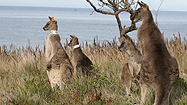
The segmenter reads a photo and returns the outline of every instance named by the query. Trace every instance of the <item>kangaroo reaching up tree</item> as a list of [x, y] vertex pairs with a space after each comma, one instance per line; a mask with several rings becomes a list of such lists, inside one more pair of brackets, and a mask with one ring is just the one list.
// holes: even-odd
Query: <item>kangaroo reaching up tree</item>
[[135, 13], [131, 15], [131, 20], [136, 23], [137, 22], [142, 21], [142, 23], [137, 32], [138, 41], [140, 45], [143, 58], [141, 66], [140, 75], [141, 95], [141, 104], [145, 103], [146, 92], [147, 92], [148, 87], [150, 87], [155, 90], [155, 101], [154, 105], [169, 105], [169, 96], [172, 89], [175, 84], [176, 84], [179, 77], [178, 63], [174, 57], [172, 57], [168, 51], [164, 41], [164, 38], [156, 24], [154, 23], [153, 18], [151, 12], [146, 4], [142, 2], [137, 3], [141, 6], [140, 7]]
[[123, 52], [123, 51], [127, 52], [124, 54], [126, 54], [127, 62], [124, 66], [122, 70], [122, 73], [121, 78], [126, 88], [126, 92], [128, 96], [130, 94], [131, 82], [133, 81], [137, 84], [139, 84], [139, 74], [142, 60], [142, 56], [140, 52], [136, 47], [134, 43], [131, 38], [127, 35], [124, 35], [120, 37], [120, 47], [119, 45], [118, 49]]

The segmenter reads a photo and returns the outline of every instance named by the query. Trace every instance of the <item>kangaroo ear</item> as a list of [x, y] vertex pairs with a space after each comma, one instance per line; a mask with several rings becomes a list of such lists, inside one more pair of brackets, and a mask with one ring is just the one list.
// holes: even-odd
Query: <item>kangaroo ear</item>
[[50, 21], [51, 19], [50, 15], [49, 17], [48, 15], [49, 19]]
[[138, 1], [137, 3], [141, 6], [147, 5], [141, 1], [141, 2]]
[[74, 35], [70, 35], [71, 38], [76, 38], [76, 36]]
[[141, 2], [138, 1], [137, 3], [141, 6], [142, 6]]
[[146, 6], [148, 5], [146, 4], [141, 1], [142, 2], [138, 2], [138, 3], [143, 9], [145, 11], [150, 7]]

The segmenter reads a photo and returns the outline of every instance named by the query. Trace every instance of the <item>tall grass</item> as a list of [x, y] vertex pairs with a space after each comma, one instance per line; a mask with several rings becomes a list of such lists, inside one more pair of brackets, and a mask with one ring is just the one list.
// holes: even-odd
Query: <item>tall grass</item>
[[[84, 104], [87, 105], [103, 105], [107, 104], [116, 105], [130, 105], [136, 103], [140, 103], [140, 91], [138, 86], [134, 85], [133, 84], [132, 93], [134, 93], [130, 96], [126, 96], [124, 85], [122, 83], [121, 78], [121, 74], [122, 68], [126, 61], [124, 54], [117, 49], [117, 41], [115, 40], [111, 42], [106, 41], [101, 43], [94, 40], [93, 44], [82, 43], [81, 46], [84, 53], [92, 60], [94, 69], [93, 70], [96, 74], [96, 76], [92, 77], [73, 78], [70, 84], [65, 87], [62, 92], [57, 85], [54, 89], [51, 89], [49, 81], [46, 73], [44, 59], [44, 52], [38, 47], [33, 49], [31, 46], [16, 48], [11, 45], [9, 49], [5, 46], [0, 47], [0, 104], [19, 104], [23, 105], [38, 104], [38, 105], [43, 104], [47, 105], [53, 104], [62, 105], [60, 104], [69, 105], [67, 104], [76, 105]], [[178, 37], [174, 36], [174, 38], [170, 40], [166, 40], [166, 44], [171, 55], [177, 59], [179, 66], [180, 74], [180, 78], [176, 86], [174, 87], [170, 97], [170, 104], [174, 104], [183, 105], [187, 104], [187, 60], [187, 43], [186, 39], [181, 40], [180, 35]], [[147, 104], [153, 104], [154, 100], [154, 91], [150, 89], [149, 93], [147, 95]], [[71, 60], [72, 58], [72, 53], [65, 42], [64, 47]]]

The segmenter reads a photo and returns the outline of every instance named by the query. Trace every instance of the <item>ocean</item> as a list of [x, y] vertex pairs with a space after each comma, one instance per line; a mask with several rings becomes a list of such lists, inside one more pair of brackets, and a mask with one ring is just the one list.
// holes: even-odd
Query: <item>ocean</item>
[[[43, 31], [43, 26], [49, 21], [48, 16], [55, 17], [58, 23], [58, 32], [61, 38], [62, 46], [66, 42], [66, 38], [69, 42], [70, 38], [69, 35], [76, 35], [79, 39], [80, 43], [88, 42], [89, 44], [93, 43], [94, 37], [98, 37], [98, 41], [101, 42], [106, 41], [104, 40], [113, 41], [114, 38], [118, 41], [119, 36], [119, 32], [117, 23], [114, 16], [109, 15], [105, 15], [94, 12], [92, 8], [82, 9], [84, 8], [66, 8], [44, 7], [26, 7], [4, 6], [0, 6], [0, 46], [5, 46], [9, 47], [11, 44], [18, 48], [23, 46], [23, 47], [28, 45], [28, 43], [33, 47], [38, 46], [43, 49], [44, 45], [44, 37], [51, 32], [47, 31]], [[177, 11], [159, 11], [158, 20], [158, 25], [161, 31], [164, 35], [165, 39], [169, 39], [173, 38], [173, 34], [180, 34], [182, 38], [186, 37], [187, 31], [187, 12]], [[121, 20], [123, 25], [130, 26], [129, 14], [127, 13], [120, 14]], [[137, 41], [137, 37], [136, 35], [137, 31], [134, 31], [127, 34], [132, 37], [133, 40]], [[137, 26], [138, 26], [142, 23], [138, 23]], [[155, 14], [153, 11], [153, 17]]]

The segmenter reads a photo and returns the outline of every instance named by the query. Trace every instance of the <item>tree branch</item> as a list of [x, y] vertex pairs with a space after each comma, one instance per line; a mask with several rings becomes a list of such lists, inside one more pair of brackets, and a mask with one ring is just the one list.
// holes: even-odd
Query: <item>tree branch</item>
[[161, 6], [165, 0], [161, 0], [161, 2], [157, 10], [156, 14], [156, 18], [155, 19], [156, 25], [158, 25], [158, 20], [157, 22], [158, 14], [159, 10]]
[[117, 15], [124, 11], [131, 13], [127, 10], [129, 9], [123, 8], [121, 9], [120, 9], [114, 13], [116, 14], [114, 15]]
[[[124, 8], [120, 9], [116, 8], [116, 7], [115, 3], [114, 3], [109, 0], [108, 1], [114, 10], [115, 10], [114, 13], [112, 12], [103, 11], [96, 8], [93, 3], [89, 0], [86, 0], [93, 8], [95, 11], [103, 14], [116, 15], [117, 15], [122, 12], [125, 11], [130, 13], [130, 14], [134, 11], [130, 9], [129, 9], [133, 2], [134, 1], [132, 0], [132, 2], [129, 4], [126, 3], [127, 1], [125, 3], [124, 0], [122, 0], [123, 4], [124, 2], [125, 4], [127, 7], [128, 8]], [[102, 2], [104, 5], [109, 6], [109, 4], [104, 2], [101, 0], [99, 1]]]
[[121, 21], [119, 17], [119, 14], [124, 11], [125, 11], [131, 14], [133, 13], [133, 9], [130, 8], [133, 3], [134, 0], [131, 1], [131, 3], [128, 2], [128, 0], [123, 1], [125, 0], [123, 0], [119, 1], [121, 0], [115, 1], [117, 0], [106, 0], [105, 2], [102, 0], [98, 0], [101, 4], [102, 5], [101, 8], [105, 7], [103, 6], [107, 6], [107, 7], [112, 9], [115, 12], [108, 12], [97, 9], [94, 5], [90, 0], [86, 0], [93, 8], [95, 11], [103, 14], [115, 15], [116, 21], [117, 19], [118, 26], [120, 33], [120, 38], [122, 34], [123, 35], [129, 32], [137, 29], [135, 25], [136, 24], [132, 22], [131, 26], [126, 28], [124, 27], [123, 29]]
[[86, 0], [93, 8], [95, 11], [103, 14], [116, 15], [114, 13], [110, 12], [103, 11], [96, 8], [93, 4], [93, 3], [90, 2], [90, 0]]
[[109, 7], [110, 9], [111, 7], [111, 5], [110, 4], [105, 2], [102, 0], [97, 0], [100, 2], [104, 5]]
[[115, 15], [116, 21], [117, 19], [118, 27], [121, 34], [122, 28], [121, 21], [118, 15]]
[[125, 28], [125, 25], [124, 28], [125, 29], [121, 30], [120, 37], [125, 34], [132, 31], [137, 30], [136, 25], [135, 27], [135, 23], [132, 23], [130, 27]]

